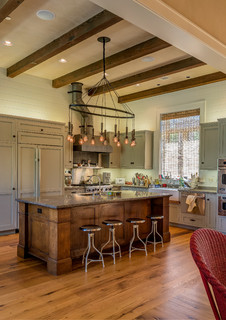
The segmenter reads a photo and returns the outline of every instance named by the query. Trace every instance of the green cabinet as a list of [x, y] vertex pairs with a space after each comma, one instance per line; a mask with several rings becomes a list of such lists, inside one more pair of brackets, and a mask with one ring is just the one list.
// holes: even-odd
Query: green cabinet
[[219, 131], [219, 158], [226, 158], [226, 118], [222, 118], [224, 119], [218, 119]]
[[[209, 123], [204, 123], [200, 125], [201, 129], [200, 130], [200, 169], [203, 170], [215, 170], [217, 169], [218, 149], [218, 123], [216, 122], [213, 122]], [[225, 131], [226, 129], [226, 121], [225, 123]], [[225, 153], [226, 151], [226, 143], [225, 145]]]
[[136, 146], [131, 148], [130, 144], [126, 145], [124, 144], [125, 134], [121, 134], [121, 168], [138, 169], [152, 169], [153, 167], [153, 132], [151, 131], [137, 131], [136, 134]]

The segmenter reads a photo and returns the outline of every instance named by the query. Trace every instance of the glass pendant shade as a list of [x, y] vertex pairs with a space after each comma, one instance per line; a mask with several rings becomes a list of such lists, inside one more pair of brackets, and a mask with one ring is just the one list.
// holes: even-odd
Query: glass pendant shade
[[83, 136], [80, 136], [79, 143], [81, 146], [84, 142], [84, 141], [82, 137]]
[[95, 139], [94, 132], [94, 128], [92, 128], [92, 132], [91, 145], [95, 145]]
[[88, 140], [88, 136], [86, 134], [83, 138], [84, 142], [87, 142]]

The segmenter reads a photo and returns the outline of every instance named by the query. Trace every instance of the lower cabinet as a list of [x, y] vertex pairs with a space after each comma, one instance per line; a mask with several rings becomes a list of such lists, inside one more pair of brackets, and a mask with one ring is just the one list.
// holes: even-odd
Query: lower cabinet
[[170, 203], [169, 206], [169, 222], [174, 223], [179, 223], [177, 224], [181, 223], [181, 211], [180, 204], [176, 204]]
[[206, 205], [205, 209], [206, 223], [206, 227], [209, 228], [215, 229], [216, 227], [216, 218], [218, 213], [217, 202], [217, 195], [215, 194], [208, 194], [207, 192], [206, 197]]
[[219, 216], [218, 214], [216, 221], [217, 219], [216, 228], [217, 230], [221, 232], [226, 233], [226, 216]]

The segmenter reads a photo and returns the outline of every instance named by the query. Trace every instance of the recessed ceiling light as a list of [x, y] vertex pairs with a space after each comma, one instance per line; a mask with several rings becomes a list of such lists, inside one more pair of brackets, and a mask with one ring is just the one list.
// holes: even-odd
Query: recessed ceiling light
[[161, 77], [162, 80], [166, 80], [170, 77], [166, 76]]
[[140, 83], [137, 83], [135, 86], [139, 87], [140, 85]]
[[9, 16], [8, 16], [4, 19], [10, 21], [12, 18]]
[[142, 57], [141, 60], [141, 61], [146, 62], [151, 62], [155, 59], [153, 57], [149, 56], [144, 56], [146, 57]]
[[55, 18], [55, 14], [52, 12], [48, 10], [40, 10], [36, 12], [37, 17], [43, 20], [53, 20]]
[[68, 61], [66, 59], [62, 58], [58, 60], [60, 63], [66, 63]]
[[6, 46], [12, 46], [12, 42], [7, 40], [6, 40], [2, 43]]

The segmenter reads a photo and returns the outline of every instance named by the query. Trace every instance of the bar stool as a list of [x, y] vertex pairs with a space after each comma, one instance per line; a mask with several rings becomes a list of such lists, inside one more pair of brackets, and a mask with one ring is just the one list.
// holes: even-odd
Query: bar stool
[[[147, 218], [150, 218], [152, 222], [152, 228], [150, 233], [146, 238], [146, 246], [149, 242], [150, 243], [154, 244], [154, 253], [156, 250], [156, 244], [161, 243], [162, 243], [162, 248], [163, 246], [163, 237], [159, 234], [157, 230], [157, 226], [158, 220], [161, 220], [165, 217], [163, 216], [147, 216]], [[148, 241], [148, 237], [149, 238], [152, 233], [153, 235], [153, 240], [155, 241]], [[161, 241], [156, 241], [156, 234], [160, 237]]]
[[[130, 242], [129, 251], [129, 256], [131, 259], [131, 254], [134, 250], [138, 250], [145, 251], [146, 256], [147, 255], [147, 251], [146, 242], [145, 244], [141, 238], [140, 239], [139, 232], [139, 224], [144, 223], [145, 223], [145, 219], [137, 218], [130, 218], [126, 220], [126, 221], [132, 224], [133, 224], [133, 234], [132, 238]], [[144, 246], [144, 249], [135, 247], [132, 246], [135, 238], [136, 235], [137, 237]]]
[[[122, 221], [118, 220], [105, 220], [101, 222], [103, 223], [101, 224], [107, 225], [105, 226], [110, 226], [109, 231], [109, 238], [107, 242], [103, 245], [102, 245], [101, 249], [101, 253], [104, 255], [112, 255], [114, 264], [115, 264], [115, 256], [118, 252], [120, 257], [121, 257], [121, 250], [120, 246], [116, 240], [115, 237], [115, 226], [119, 226], [122, 225]], [[104, 253], [102, 252], [104, 248], [105, 247], [111, 242], [112, 240], [112, 252], [108, 253]], [[115, 243], [118, 247], [118, 251], [115, 251]]]
[[[87, 267], [90, 262], [98, 262], [102, 261], [103, 268], [105, 267], [102, 253], [95, 247], [94, 242], [94, 233], [101, 230], [101, 227], [97, 225], [84, 225], [80, 227], [80, 231], [81, 230], [85, 232], [88, 232], [88, 245], [86, 249], [83, 254], [82, 264], [84, 264], [84, 259], [85, 261], [85, 272], [87, 272]], [[88, 258], [91, 248], [93, 248], [99, 255], [99, 259], [90, 259]]]

